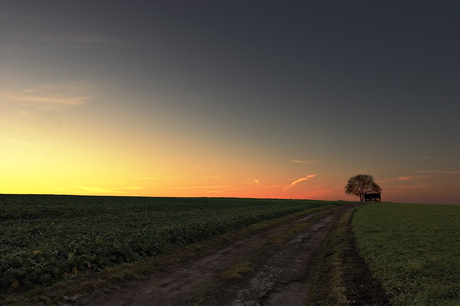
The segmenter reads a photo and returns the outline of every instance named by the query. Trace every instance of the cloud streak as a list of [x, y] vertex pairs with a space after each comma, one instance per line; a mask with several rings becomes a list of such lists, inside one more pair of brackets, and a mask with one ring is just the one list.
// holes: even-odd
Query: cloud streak
[[86, 104], [92, 98], [88, 96], [67, 96], [63, 95], [43, 94], [38, 94], [28, 91], [17, 93], [0, 92], [0, 98], [11, 101], [15, 102], [32, 103], [45, 103], [75, 106]]
[[82, 189], [82, 190], [93, 193], [109, 193], [107, 194], [114, 193], [121, 193], [121, 191], [114, 190], [110, 190], [98, 188], [85, 186], [71, 186], [74, 188]]
[[221, 188], [225, 188], [233, 186], [231, 185], [215, 185], [207, 186], [203, 185], [201, 186], [182, 186], [174, 187], [174, 189], [206, 189]]
[[90, 85], [82, 82], [71, 82], [73, 83], [59, 84], [53, 84], [33, 86], [34, 87], [22, 90], [12, 91], [0, 91], [0, 99], [4, 100], [8, 102], [31, 104], [49, 104], [68, 106], [76, 106], [88, 103], [93, 98], [87, 94], [90, 89]]
[[23, 141], [14, 139], [9, 139], [7, 142], [14, 145], [28, 147], [33, 147], [37, 146], [35, 144]]
[[413, 171], [411, 172], [420, 173], [437, 174], [446, 174], [453, 175], [460, 174], [460, 171], [455, 170], [451, 171], [452, 170], [449, 170], [445, 171]]
[[429, 176], [424, 175], [426, 176], [404, 176], [398, 177], [397, 181], [410, 181], [420, 179], [428, 178], [431, 176], [427, 175]]
[[74, 46], [78, 45], [83, 46], [107, 46], [107, 47], [121, 44], [121, 41], [113, 39], [107, 37], [93, 36], [85, 35], [87, 36], [52, 36], [42, 37], [37, 41], [47, 44], [52, 44], [58, 46]]
[[303, 181], [309, 180], [315, 177], [316, 176], [314, 173], [313, 175], [309, 175], [305, 177], [300, 178], [293, 182], [288, 186], [285, 188], [284, 188], [283, 192], [284, 192], [289, 189], [296, 185], [297, 184]]
[[292, 160], [290, 161], [294, 163], [307, 164], [311, 164], [312, 162], [313, 161], [301, 160]]
[[433, 158], [430, 156], [421, 156], [420, 159], [427, 160], [429, 160]]
[[384, 180], [384, 182], [388, 182], [407, 181], [411, 181], [415, 180], [431, 178], [436, 177], [442, 175], [459, 175], [460, 171], [454, 170], [445, 170], [437, 171], [439, 170], [435, 170], [431, 171], [411, 171], [411, 173], [421, 174], [419, 175], [414, 175], [398, 176], [400, 177]]

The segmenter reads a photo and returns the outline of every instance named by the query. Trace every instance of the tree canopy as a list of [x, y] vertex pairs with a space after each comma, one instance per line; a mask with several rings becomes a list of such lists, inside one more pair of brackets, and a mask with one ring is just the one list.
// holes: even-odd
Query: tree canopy
[[360, 201], [363, 201], [365, 194], [372, 193], [381, 193], [381, 187], [376, 183], [375, 183], [374, 179], [371, 175], [363, 174], [358, 175], [354, 176], [349, 179], [347, 184], [345, 187], [345, 194], [352, 194], [360, 197]]

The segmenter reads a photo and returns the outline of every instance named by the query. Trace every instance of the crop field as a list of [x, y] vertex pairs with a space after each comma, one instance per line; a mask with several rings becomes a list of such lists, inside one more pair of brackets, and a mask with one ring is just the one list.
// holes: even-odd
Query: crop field
[[385, 290], [393, 296], [392, 303], [396, 305], [460, 305], [460, 206], [451, 205], [407, 204], [379, 203], [367, 205], [358, 209], [355, 213], [352, 222], [358, 248], [375, 276], [380, 279]]
[[163, 252], [175, 246], [183, 246], [253, 224], [321, 206], [340, 205], [341, 202], [333, 202], [298, 200], [242, 199], [216, 198], [153, 198], [131, 197], [42, 196], [26, 195], [0, 195], [0, 289], [15, 288], [31, 288], [37, 285], [49, 285], [58, 281], [72, 278], [79, 273], [95, 271], [127, 262], [134, 262]]

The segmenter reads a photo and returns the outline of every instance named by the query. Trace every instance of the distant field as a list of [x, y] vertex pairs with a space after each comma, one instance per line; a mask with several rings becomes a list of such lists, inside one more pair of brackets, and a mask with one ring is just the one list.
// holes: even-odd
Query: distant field
[[297, 200], [242, 199], [216, 198], [161, 198], [115, 197], [53, 196], [0, 195], [0, 288], [30, 288], [36, 285], [48, 285], [60, 280], [68, 279], [81, 272], [95, 271], [122, 263], [136, 261], [159, 254], [172, 247], [190, 244], [212, 236], [221, 234], [257, 223], [316, 207], [342, 204], [339, 202]]
[[392, 302], [397, 305], [460, 305], [460, 206], [456, 205], [401, 204], [385, 203], [378, 203], [364, 206], [358, 209], [355, 214], [352, 222], [358, 248], [365, 259], [374, 275], [380, 279], [386, 291], [393, 296]]

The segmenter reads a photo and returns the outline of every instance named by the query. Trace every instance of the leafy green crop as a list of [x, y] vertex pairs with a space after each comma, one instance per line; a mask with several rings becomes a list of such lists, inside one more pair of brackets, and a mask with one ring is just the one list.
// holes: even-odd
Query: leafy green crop
[[332, 202], [297, 200], [242, 199], [216, 198], [153, 198], [131, 197], [44, 196], [22, 195], [0, 195], [0, 288], [17, 287], [31, 288], [37, 285], [48, 285], [60, 280], [72, 278], [80, 272], [96, 271], [125, 262], [132, 262], [161, 253], [172, 246], [186, 245], [256, 223], [315, 207], [341, 204]]
[[451, 205], [407, 204], [380, 203], [367, 205], [357, 210], [353, 219], [353, 227], [359, 249], [372, 271], [381, 281], [387, 292], [393, 295], [393, 303], [397, 305], [460, 305], [460, 206]]

